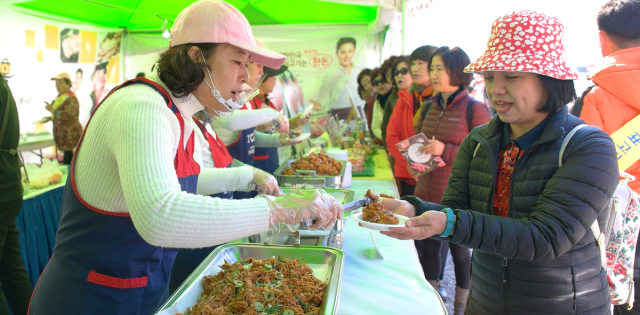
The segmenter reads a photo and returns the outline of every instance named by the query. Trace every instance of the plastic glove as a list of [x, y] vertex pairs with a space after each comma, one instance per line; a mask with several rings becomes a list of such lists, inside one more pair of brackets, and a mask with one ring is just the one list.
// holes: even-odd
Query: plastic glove
[[337, 218], [343, 218], [343, 213], [341, 204], [333, 197], [328, 194], [323, 190], [300, 190], [302, 191], [278, 197], [260, 195], [256, 198], [262, 197], [266, 199], [270, 207], [269, 220], [270, 226], [274, 226], [281, 222], [290, 225], [295, 225], [303, 221], [307, 222], [310, 229], [327, 229], [333, 226]]
[[302, 115], [305, 113], [301, 113], [297, 115], [290, 119], [290, 127], [297, 128], [304, 126], [308, 123], [311, 116], [311, 112], [309, 112], [309, 114], [305, 116]]
[[303, 142], [305, 140], [300, 140], [292, 141], [289, 135], [287, 134], [281, 134], [280, 137], [280, 142], [282, 146], [289, 146], [298, 144]]
[[282, 114], [280, 114], [276, 120], [280, 125], [279, 127], [275, 127], [275, 131], [279, 133], [287, 134], [289, 131], [289, 121], [287, 117]]
[[281, 196], [282, 194], [279, 189], [277, 180], [270, 174], [257, 168], [253, 168], [253, 176], [252, 183], [257, 185], [262, 193], [269, 195], [276, 196]]

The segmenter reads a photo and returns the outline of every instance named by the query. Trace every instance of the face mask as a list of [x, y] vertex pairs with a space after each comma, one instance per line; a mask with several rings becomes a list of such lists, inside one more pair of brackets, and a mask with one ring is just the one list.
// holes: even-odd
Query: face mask
[[[244, 102], [241, 94], [238, 102], [234, 102], [232, 98], [226, 100], [222, 97], [220, 92], [217, 90], [213, 84], [212, 78], [209, 71], [208, 67], [206, 67], [207, 72], [209, 77], [211, 81], [211, 85], [205, 80], [203, 81], [207, 84], [211, 91], [213, 96], [222, 104], [227, 108], [227, 111], [212, 110], [219, 116], [225, 116], [230, 114], [234, 111], [241, 108]], [[206, 66], [206, 62], [202, 50], [200, 50], [203, 61]]]

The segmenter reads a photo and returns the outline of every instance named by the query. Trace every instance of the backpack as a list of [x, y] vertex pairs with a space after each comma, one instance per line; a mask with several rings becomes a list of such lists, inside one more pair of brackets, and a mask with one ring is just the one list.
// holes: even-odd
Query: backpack
[[[634, 266], [636, 247], [640, 222], [640, 196], [627, 186], [627, 182], [636, 178], [621, 171], [621, 181], [607, 206], [609, 213], [606, 222], [599, 222], [604, 224], [605, 230], [601, 232], [598, 219], [592, 224], [591, 229], [595, 237], [601, 256], [601, 263], [606, 272], [611, 302], [614, 305], [627, 304], [627, 309], [632, 310], [634, 302]], [[562, 156], [567, 145], [575, 133], [587, 125], [581, 124], [572, 129], [564, 139], [560, 151], [558, 165], [562, 167]]]

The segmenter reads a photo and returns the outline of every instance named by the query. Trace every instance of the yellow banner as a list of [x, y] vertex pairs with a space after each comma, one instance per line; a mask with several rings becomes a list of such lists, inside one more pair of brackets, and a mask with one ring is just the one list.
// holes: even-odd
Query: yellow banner
[[611, 137], [616, 147], [619, 170], [624, 171], [637, 161], [640, 160], [640, 115], [639, 115], [627, 123], [620, 129], [610, 136]]

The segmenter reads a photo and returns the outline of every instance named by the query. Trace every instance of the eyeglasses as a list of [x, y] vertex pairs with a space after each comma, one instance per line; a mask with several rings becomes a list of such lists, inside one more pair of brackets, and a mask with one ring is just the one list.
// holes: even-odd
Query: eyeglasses
[[382, 79], [378, 80], [379, 79], [375, 79], [372, 81], [372, 85], [374, 86], [378, 86], [377, 85], [386, 83], [386, 81]]
[[399, 70], [394, 70], [393, 73], [394, 76], [400, 75], [398, 74], [405, 75], [407, 74], [411, 71], [407, 68], [403, 68]]

